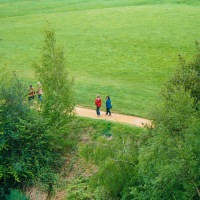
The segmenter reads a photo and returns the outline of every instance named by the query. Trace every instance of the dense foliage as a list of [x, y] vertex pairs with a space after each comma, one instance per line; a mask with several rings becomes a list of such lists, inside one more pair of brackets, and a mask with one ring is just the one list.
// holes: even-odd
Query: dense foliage
[[47, 117], [51, 118], [51, 123], [59, 122], [59, 124], [66, 119], [64, 116], [73, 114], [74, 106], [75, 105], [73, 89], [73, 79], [70, 79], [68, 73], [66, 69], [66, 62], [64, 56], [64, 52], [63, 48], [57, 45], [54, 31], [53, 31], [49, 25], [44, 31], [44, 42], [43, 47], [41, 51], [41, 58], [39, 64], [35, 63], [34, 65], [36, 76], [42, 84], [45, 92], [45, 100], [43, 104], [43, 114]]
[[151, 198], [156, 199], [169, 199], [172, 197], [175, 199], [199, 199], [200, 175], [199, 167], [200, 163], [199, 157], [200, 153], [199, 145], [200, 147], [200, 114], [194, 105], [194, 100], [191, 96], [191, 92], [186, 92], [182, 87], [182, 89], [174, 90], [176, 92], [171, 96], [171, 100], [165, 100], [155, 113], [154, 117], [155, 127], [150, 131], [151, 137], [146, 145], [144, 145], [140, 148], [140, 152], [138, 172], [142, 183], [139, 188], [136, 186], [133, 191], [133, 196], [142, 199], [147, 199]]
[[200, 93], [200, 50], [197, 43], [197, 51], [193, 61], [189, 63], [184, 62], [181, 59], [181, 67], [177, 69], [173, 77], [168, 82], [162, 91], [162, 102], [152, 114], [154, 126], [150, 131], [151, 137], [148, 141], [148, 143], [140, 148], [139, 164], [138, 173], [142, 183], [139, 188], [136, 186], [132, 192], [133, 196], [142, 199], [147, 199], [151, 198], [156, 199], [200, 199], [200, 172], [199, 168], [200, 164], [200, 117], [199, 107]]
[[52, 186], [56, 180], [55, 173], [59, 168], [62, 162], [60, 158], [59, 153], [55, 151], [55, 140], [53, 134], [49, 130], [47, 124], [48, 121], [41, 116], [36, 110], [30, 108], [29, 104], [25, 100], [26, 96], [24, 95], [26, 90], [16, 75], [8, 77], [7, 75], [7, 80], [10, 83], [1, 82], [0, 99], [1, 121], [0, 128], [1, 132], [0, 139], [1, 143], [0, 150], [0, 168], [1, 176], [0, 183], [0, 188], [2, 196], [9, 192], [9, 188], [20, 188], [41, 182], [47, 184], [48, 188]]
[[[43, 65], [37, 68], [37, 74], [44, 84], [45, 97], [41, 105], [34, 102], [28, 102], [27, 99], [28, 90], [16, 74], [9, 74], [4, 67], [1, 70], [0, 95], [0, 110], [1, 114], [0, 133], [0, 199], [4, 199], [8, 193], [14, 189], [23, 189], [29, 186], [36, 185], [40, 185], [40, 189], [44, 189], [51, 197], [58, 180], [58, 172], [62, 169], [62, 165], [65, 161], [64, 156], [68, 147], [73, 143], [69, 138], [70, 128], [69, 124], [73, 119], [71, 116], [73, 109], [74, 100], [73, 102], [72, 82], [68, 81], [63, 64], [63, 52], [58, 51], [54, 51], [52, 56], [52, 48], [56, 50], [56, 47], [52, 38], [53, 32], [51, 32], [51, 36], [45, 35], [45, 42], [54, 46], [44, 46], [43, 61]], [[53, 56], [52, 60], [49, 58]]]
[[10, 195], [5, 199], [8, 200], [26, 200], [30, 199], [26, 197], [23, 193], [18, 190], [14, 189], [15, 190], [11, 190]]
[[171, 77], [162, 90], [162, 95], [166, 100], [170, 100], [171, 96], [171, 95], [175, 93], [175, 90], [183, 88], [185, 91], [189, 91], [191, 92], [191, 96], [194, 100], [196, 105], [200, 99], [200, 47], [198, 42], [196, 42], [196, 52], [195, 54], [192, 62], [187, 63], [182, 56], [179, 56], [180, 60], [180, 67], [176, 69], [173, 76]]

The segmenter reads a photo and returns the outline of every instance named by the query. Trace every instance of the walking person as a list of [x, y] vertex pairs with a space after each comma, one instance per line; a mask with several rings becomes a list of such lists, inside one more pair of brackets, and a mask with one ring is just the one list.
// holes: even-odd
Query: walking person
[[42, 102], [42, 96], [43, 92], [41, 83], [39, 81], [38, 83], [38, 87], [37, 92], [39, 101]]
[[29, 89], [28, 98], [29, 103], [32, 99], [33, 101], [35, 96], [35, 91], [32, 85], [30, 85]]
[[97, 97], [95, 101], [96, 109], [97, 116], [100, 116], [100, 111], [101, 103], [101, 99], [99, 95], [97, 95]]
[[108, 115], [111, 116], [111, 111], [110, 110], [112, 107], [111, 101], [109, 96], [106, 96], [106, 115], [110, 114]]

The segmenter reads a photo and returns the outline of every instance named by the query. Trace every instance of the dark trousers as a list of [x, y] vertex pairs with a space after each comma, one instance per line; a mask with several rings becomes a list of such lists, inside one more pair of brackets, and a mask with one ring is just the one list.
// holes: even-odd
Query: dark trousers
[[96, 111], [97, 115], [100, 115], [100, 107], [96, 107]]
[[38, 94], [38, 97], [39, 101], [42, 101], [42, 94]]
[[28, 100], [29, 102], [34, 99], [34, 95], [29, 97], [28, 96]]
[[106, 108], [106, 115], [109, 113], [110, 116], [111, 114], [110, 108]]

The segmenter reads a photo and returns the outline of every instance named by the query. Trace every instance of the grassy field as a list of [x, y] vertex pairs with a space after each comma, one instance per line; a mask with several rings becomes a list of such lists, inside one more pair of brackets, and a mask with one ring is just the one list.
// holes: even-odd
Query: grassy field
[[6, 64], [9, 69], [17, 71], [27, 84], [31, 83], [35, 86], [37, 82], [32, 67], [32, 62], [38, 60], [43, 39], [42, 31], [47, 24], [46, 20], [51, 24], [56, 33], [58, 42], [63, 45], [66, 52], [66, 57], [67, 61], [66, 66], [71, 76], [75, 77], [75, 87], [77, 100], [77, 104], [87, 107], [94, 108], [94, 100], [97, 93], [100, 94], [105, 103], [105, 96], [110, 94], [113, 105], [113, 112], [117, 112], [140, 116], [147, 117], [150, 108], [159, 102], [159, 92], [161, 87], [173, 71], [174, 67], [178, 65], [178, 54], [183, 55], [187, 60], [191, 59], [195, 49], [194, 44], [196, 40], [200, 41], [200, 2], [197, 0], [192, 0], [188, 4], [186, 0], [179, 1], [165, 0], [160, 1], [156, 0], [78, 0], [42, 0], [38, 1], [22, 0], [0, 0], [0, 51], [1, 65]]

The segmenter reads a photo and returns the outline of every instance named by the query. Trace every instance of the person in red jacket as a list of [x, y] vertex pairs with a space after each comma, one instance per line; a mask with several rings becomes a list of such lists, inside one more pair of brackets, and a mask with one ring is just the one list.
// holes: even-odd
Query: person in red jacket
[[33, 87], [32, 86], [31, 84], [30, 87], [28, 95], [28, 100], [29, 102], [34, 99], [35, 95], [35, 91]]
[[100, 112], [101, 102], [102, 104], [100, 96], [98, 94], [97, 97], [95, 101], [96, 109], [97, 116], [100, 116]]

